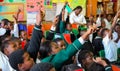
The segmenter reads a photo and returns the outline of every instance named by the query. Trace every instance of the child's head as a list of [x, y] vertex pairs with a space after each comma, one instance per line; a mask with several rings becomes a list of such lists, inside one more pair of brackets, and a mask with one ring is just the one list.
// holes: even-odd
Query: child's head
[[101, 38], [101, 32], [103, 28], [100, 26], [101, 27], [97, 27], [100, 28], [95, 32], [97, 32], [97, 36], [100, 36]]
[[107, 16], [107, 20], [110, 21], [112, 21], [112, 14], [108, 14]]
[[106, 26], [104, 19], [102, 19], [101, 22], [101, 27], [103, 28], [107, 27]]
[[57, 38], [53, 40], [56, 44], [57, 42], [58, 47], [61, 49], [65, 49], [66, 47], [64, 40], [61, 38]]
[[17, 50], [10, 54], [9, 59], [10, 64], [12, 67], [13, 68], [18, 71], [29, 71], [34, 64], [34, 62], [32, 58], [30, 57], [28, 53], [20, 49]]
[[108, 35], [109, 31], [109, 29], [105, 28], [104, 27], [101, 31], [101, 35], [103, 39], [106, 35]]
[[16, 37], [12, 37], [11, 40], [16, 44], [16, 48], [18, 49], [22, 49], [20, 48], [22, 47], [20, 39]]
[[12, 40], [7, 40], [3, 42], [2, 45], [1, 51], [8, 56], [13, 52], [17, 50], [16, 45]]
[[84, 68], [85, 66], [90, 64], [93, 63], [93, 53], [92, 52], [87, 50], [82, 50], [84, 51], [80, 51], [78, 55], [78, 60], [80, 64], [81, 62], [81, 64]]
[[48, 63], [38, 63], [40, 64], [36, 64], [29, 70], [32, 71], [56, 71], [52, 64]]
[[7, 19], [2, 19], [1, 22], [1, 26], [2, 28], [6, 28], [7, 29], [8, 28], [8, 24], [11, 22]]
[[27, 38], [27, 32], [23, 30], [21, 31], [20, 32], [20, 38], [22, 38], [24, 40], [28, 39]]
[[42, 43], [39, 50], [40, 58], [42, 59], [52, 54], [56, 54], [57, 53], [61, 50], [55, 42], [50, 41], [46, 41]]
[[115, 32], [119, 33], [120, 35], [120, 24], [116, 24], [115, 27]]
[[70, 31], [72, 31], [72, 25], [70, 23], [66, 23], [66, 29]]

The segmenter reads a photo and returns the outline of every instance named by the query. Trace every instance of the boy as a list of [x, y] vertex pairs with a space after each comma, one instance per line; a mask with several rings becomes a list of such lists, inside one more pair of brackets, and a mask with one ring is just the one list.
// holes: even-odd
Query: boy
[[29, 71], [32, 66], [34, 65], [34, 61], [27, 52], [24, 51], [20, 49], [17, 50], [10, 54], [9, 59], [10, 64], [12, 67], [13, 68], [18, 71]]
[[103, 40], [102, 41], [104, 48], [105, 52], [105, 56], [110, 62], [115, 63], [113, 62], [117, 61], [117, 48], [118, 48], [116, 44], [112, 39], [112, 33], [116, 23], [118, 17], [120, 13], [120, 9], [116, 14], [113, 21], [112, 26], [110, 30], [105, 28], [105, 29], [102, 30], [101, 33]]

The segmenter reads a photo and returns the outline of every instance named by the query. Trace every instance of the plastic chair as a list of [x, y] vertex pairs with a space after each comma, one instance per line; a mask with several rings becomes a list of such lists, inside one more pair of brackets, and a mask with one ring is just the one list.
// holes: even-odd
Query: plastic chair
[[104, 50], [103, 50], [99, 51], [100, 58], [101, 57], [105, 58], [105, 54]]
[[76, 29], [72, 29], [73, 34], [76, 36], [78, 35], [78, 30]]
[[120, 61], [120, 48], [117, 49], [118, 60], [116, 61]]

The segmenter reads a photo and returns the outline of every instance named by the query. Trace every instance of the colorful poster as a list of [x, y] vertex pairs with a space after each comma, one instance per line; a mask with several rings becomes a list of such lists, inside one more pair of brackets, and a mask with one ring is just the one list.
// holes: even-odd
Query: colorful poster
[[9, 0], [5, 0], [1, 2], [0, 3], [0, 20], [4, 18], [6, 18], [10, 20], [11, 21], [13, 21], [13, 19], [12, 15], [13, 17], [14, 13], [15, 15], [19, 8], [20, 10], [21, 8], [21, 12], [18, 18], [19, 22], [20, 21], [26, 20], [25, 7], [25, 0], [13, 0], [13, 1], [11, 4]]
[[44, 0], [27, 0], [27, 12], [34, 12], [38, 11], [39, 7], [41, 6], [41, 7], [44, 12]]

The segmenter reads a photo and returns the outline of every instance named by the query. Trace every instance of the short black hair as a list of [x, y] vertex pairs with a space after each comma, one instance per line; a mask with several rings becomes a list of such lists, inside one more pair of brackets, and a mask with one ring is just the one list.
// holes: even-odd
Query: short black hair
[[14, 41], [11, 40], [7, 40], [3, 42], [2, 45], [1, 50], [4, 54], [4, 49], [8, 47], [11, 43], [12, 42]]
[[18, 66], [18, 64], [20, 64], [24, 62], [24, 60], [23, 56], [25, 52], [24, 50], [20, 49], [17, 50], [10, 54], [9, 59], [9, 60], [11, 67], [18, 71], [19, 71]]
[[103, 38], [105, 31], [109, 30], [107, 28], [103, 28], [101, 32], [101, 35]]
[[86, 54], [91, 53], [91, 51], [87, 50], [82, 50], [84, 51], [80, 51], [78, 55], [78, 59], [79, 63], [83, 64], [82, 63], [82, 60], [86, 59]]
[[4, 25], [8, 25], [9, 22], [11, 22], [7, 19], [2, 19], [1, 21], [5, 22], [4, 23]]
[[64, 40], [61, 38], [57, 38], [53, 40], [53, 42], [58, 43], [58, 42]]
[[52, 52], [51, 46], [52, 48], [51, 43], [51, 41], [46, 40], [48, 41], [43, 42], [40, 47], [39, 51], [40, 55], [40, 59], [42, 59], [50, 55], [48, 54]]
[[49, 70], [55, 67], [51, 64], [49, 63], [48, 63], [38, 63], [40, 64], [36, 64], [29, 70], [32, 71], [51, 71]]
[[78, 6], [72, 10], [75, 11], [77, 9], [81, 9], [82, 11], [82, 6]]

